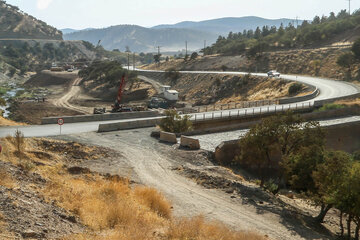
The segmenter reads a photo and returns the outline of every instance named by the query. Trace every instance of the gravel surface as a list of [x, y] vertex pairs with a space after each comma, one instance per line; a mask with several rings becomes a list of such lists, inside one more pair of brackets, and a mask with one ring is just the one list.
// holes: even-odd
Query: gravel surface
[[131, 178], [134, 174], [139, 182], [155, 188], [164, 193], [167, 198], [172, 202], [175, 216], [195, 216], [201, 214], [210, 220], [218, 220], [237, 230], [251, 230], [268, 236], [272, 239], [331, 239], [329, 232], [319, 233], [312, 229], [295, 215], [268, 199], [262, 200], [267, 203], [260, 206], [252, 201], [242, 201], [242, 197], [235, 199], [221, 190], [215, 189], [207, 189], [179, 173], [178, 169], [195, 167], [200, 168], [214, 168], [213, 164], [205, 158], [203, 152], [180, 149], [178, 145], [169, 145], [163, 144], [149, 136], [153, 128], [145, 129], [124, 131], [108, 133], [86, 133], [62, 137], [69, 140], [106, 147], [118, 151], [122, 158], [110, 165], [105, 163], [102, 170], [120, 171], [125, 165], [132, 170], [127, 176]]

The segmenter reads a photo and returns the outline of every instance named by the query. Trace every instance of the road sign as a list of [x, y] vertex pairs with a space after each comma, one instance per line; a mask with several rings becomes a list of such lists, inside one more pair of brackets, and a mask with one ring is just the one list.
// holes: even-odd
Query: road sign
[[57, 122], [58, 122], [58, 126], [59, 124], [60, 126], [64, 124], [64, 119], [63, 118], [59, 118]]

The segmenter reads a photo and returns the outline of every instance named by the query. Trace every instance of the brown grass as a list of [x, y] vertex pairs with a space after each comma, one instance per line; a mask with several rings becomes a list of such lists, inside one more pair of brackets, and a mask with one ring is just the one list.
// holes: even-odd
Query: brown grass
[[146, 187], [136, 187], [134, 191], [135, 197], [143, 204], [148, 207], [155, 212], [160, 216], [166, 218], [170, 218], [171, 216], [171, 206], [164, 196], [155, 189]]
[[16, 182], [10, 174], [4, 169], [0, 169], [0, 186], [5, 186], [3, 187], [9, 188], [11, 189], [16, 187], [17, 186]]
[[171, 223], [169, 230], [167, 234], [170, 239], [182, 239], [211, 240], [219, 240], [217, 239], [226, 240], [260, 240], [265, 238], [253, 233], [243, 232], [236, 232], [231, 230], [223, 224], [215, 222], [206, 222], [203, 216], [199, 216], [190, 219], [182, 218], [184, 219], [179, 219]]
[[0, 126], [15, 126], [26, 125], [25, 123], [21, 123], [10, 120], [0, 116]]
[[[55, 202], [59, 206], [79, 217], [82, 223], [88, 227], [86, 232], [69, 236], [63, 239], [70, 240], [76, 239], [83, 240], [115, 240], [119, 239], [132, 240], [192, 239], [197, 240], [213, 239], [234, 240], [261, 240], [266, 238], [249, 233], [234, 232], [220, 223], [206, 222], [202, 216], [189, 219], [179, 219], [171, 217], [171, 205], [160, 192], [152, 188], [139, 186], [132, 189], [127, 180], [109, 179], [97, 174], [71, 176], [64, 167], [64, 160], [60, 153], [55, 151], [41, 152], [41, 139], [25, 139], [23, 149], [23, 158], [33, 164], [35, 161], [44, 163], [35, 167], [31, 170], [41, 175], [46, 180], [47, 186], [37, 188], [48, 202]], [[19, 163], [16, 142], [12, 136], [1, 140], [4, 150], [0, 156], [0, 160], [15, 164]], [[7, 172], [0, 172], [0, 184], [10, 186], [15, 183]]]

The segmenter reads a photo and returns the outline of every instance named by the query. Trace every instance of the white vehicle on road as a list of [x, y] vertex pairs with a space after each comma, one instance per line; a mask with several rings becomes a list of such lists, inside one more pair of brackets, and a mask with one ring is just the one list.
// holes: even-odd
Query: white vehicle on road
[[280, 77], [280, 73], [275, 70], [272, 70], [267, 73], [268, 77]]

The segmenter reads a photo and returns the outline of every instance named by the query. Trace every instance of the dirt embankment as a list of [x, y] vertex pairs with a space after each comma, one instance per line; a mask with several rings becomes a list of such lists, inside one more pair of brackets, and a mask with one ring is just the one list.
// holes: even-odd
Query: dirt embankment
[[[343, 80], [347, 70], [340, 67], [336, 64], [338, 56], [345, 52], [350, 50], [349, 48], [337, 47], [330, 48], [306, 49], [270, 52], [265, 53], [257, 59], [249, 59], [244, 56], [224, 56], [216, 55], [201, 57], [195, 60], [191, 60], [186, 62], [183, 59], [179, 60], [174, 60], [167, 62], [163, 62], [159, 65], [154, 64], [152, 65], [144, 66], [144, 69], [157, 69], [166, 70], [172, 68], [179, 70], [215, 70], [255, 72], [266, 72], [270, 70], [275, 69], [284, 74], [296, 74], [318, 76]], [[354, 69], [353, 77], [356, 75], [356, 70]]]
[[[219, 223], [208, 222], [202, 217], [180, 219], [172, 216], [172, 207], [170, 202], [156, 189], [140, 185], [128, 179], [118, 175], [111, 175], [112, 169], [103, 165], [114, 165], [125, 158], [116, 151], [107, 148], [90, 146], [73, 142], [44, 139], [27, 139], [8, 137], [1, 140], [4, 150], [0, 158], [0, 239], [62, 239], [66, 240], [81, 239], [93, 240], [98, 239], [117, 239], [140, 240], [151, 239], [155, 240], [172, 239], [218, 239], [222, 238], [230, 240], [264, 240], [269, 238], [257, 234], [245, 232], [236, 232]], [[102, 167], [106, 174], [95, 171]]]
[[[264, 100], [275, 99], [291, 96], [289, 93], [289, 87], [294, 83], [276, 78], [263, 78], [250, 75], [242, 76], [230, 76], [225, 74], [179, 74], [178, 77], [170, 77], [165, 74], [158, 73], [152, 77], [163, 84], [172, 86], [172, 89], [179, 91], [179, 95], [181, 100], [197, 105], [219, 104], [235, 102]], [[301, 90], [295, 94], [303, 94], [312, 90], [309, 87], [303, 86]]]

